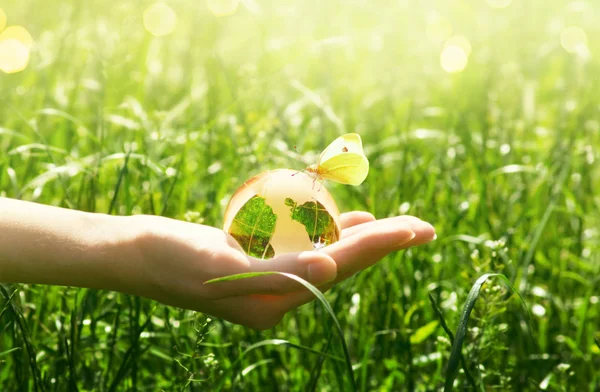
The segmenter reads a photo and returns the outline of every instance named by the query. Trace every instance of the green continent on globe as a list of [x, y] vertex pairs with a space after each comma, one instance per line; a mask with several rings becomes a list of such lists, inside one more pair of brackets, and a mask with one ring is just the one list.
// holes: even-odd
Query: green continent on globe
[[269, 205], [266, 204], [265, 199], [259, 196], [254, 196], [238, 211], [229, 229], [229, 234], [234, 237], [248, 255], [262, 259], [274, 257], [274, 250], [270, 243], [270, 241], [274, 233], [277, 216]]
[[301, 223], [304, 225], [312, 243], [315, 244], [315, 248], [319, 248], [336, 242], [339, 238], [338, 231], [334, 219], [322, 204], [317, 201], [311, 201], [300, 205], [291, 198], [286, 198], [285, 202], [286, 206], [290, 207], [292, 219]]

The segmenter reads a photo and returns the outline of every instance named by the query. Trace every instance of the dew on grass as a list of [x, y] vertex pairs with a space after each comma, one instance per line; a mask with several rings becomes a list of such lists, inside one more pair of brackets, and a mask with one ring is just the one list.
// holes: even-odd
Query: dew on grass
[[542, 298], [547, 296], [547, 290], [539, 286], [534, 286], [532, 289], [532, 293], [533, 295], [538, 297], [542, 297]]
[[351, 298], [352, 305], [349, 311], [352, 316], [356, 315], [356, 314], [358, 311], [360, 305], [360, 301], [361, 297], [360, 294], [356, 293], [354, 293]]
[[546, 312], [546, 310], [542, 305], [538, 304], [534, 304], [531, 310], [533, 314], [539, 317], [541, 317], [545, 316]]
[[411, 206], [409, 202], [403, 202], [398, 209], [399, 214], [404, 215], [410, 210]]
[[207, 169], [207, 173], [212, 175], [217, 173], [220, 171], [221, 171], [223, 166], [221, 162], [217, 161], [210, 165]]
[[177, 169], [176, 169], [172, 167], [168, 167], [165, 171], [166, 176], [170, 178], [175, 176], [177, 173]]

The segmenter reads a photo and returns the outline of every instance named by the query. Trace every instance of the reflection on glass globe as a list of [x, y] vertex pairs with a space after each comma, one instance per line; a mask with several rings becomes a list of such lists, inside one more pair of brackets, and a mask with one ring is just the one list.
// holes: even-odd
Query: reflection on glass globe
[[266, 259], [287, 253], [319, 249], [338, 241], [340, 237], [339, 210], [331, 195], [322, 184], [303, 172], [285, 169], [279, 169], [262, 173], [246, 181], [231, 198], [225, 213], [224, 230], [234, 237], [248, 255], [262, 259]]

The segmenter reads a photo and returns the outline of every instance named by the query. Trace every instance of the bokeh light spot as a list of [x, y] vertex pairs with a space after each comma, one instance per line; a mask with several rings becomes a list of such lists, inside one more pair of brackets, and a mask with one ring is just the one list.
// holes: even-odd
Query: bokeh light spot
[[31, 35], [28, 30], [21, 26], [10, 26], [3, 31], [0, 35], [0, 41], [9, 40], [16, 40], [21, 42], [28, 50], [32, 47], [33, 43], [33, 39]]
[[534, 304], [532, 308], [532, 313], [535, 315], [539, 317], [544, 317], [546, 313], [546, 310], [542, 305], [538, 304]]
[[2, 9], [0, 7], [0, 32], [3, 30], [6, 25], [7, 18], [6, 15]]
[[564, 29], [563, 30], [560, 35], [560, 39], [561, 45], [567, 52], [572, 53], [580, 54], [588, 52], [587, 44], [588, 40], [586, 33], [580, 28], [576, 26], [571, 26]]
[[143, 23], [146, 30], [153, 35], [159, 37], [168, 35], [174, 32], [177, 25], [177, 16], [173, 9], [167, 5], [162, 3], [155, 3], [150, 6], [144, 11], [143, 18]]
[[487, 0], [488, 3], [491, 7], [499, 9], [507, 8], [512, 2], [512, 0]]
[[464, 36], [460, 35], [450, 37], [446, 42], [445, 45], [448, 46], [456, 46], [460, 48], [465, 52], [467, 56], [470, 56], [472, 49], [472, 47], [469, 40]]
[[463, 71], [465, 69], [468, 62], [468, 56], [466, 52], [461, 47], [453, 45], [446, 45], [442, 51], [440, 58], [440, 63], [443, 70], [449, 73], [455, 73]]
[[239, 5], [239, 0], [207, 0], [207, 5], [210, 11], [216, 16], [226, 16], [235, 13]]
[[4, 39], [0, 41], [0, 70], [8, 74], [19, 72], [25, 69], [29, 62], [29, 49], [24, 43], [16, 39]]

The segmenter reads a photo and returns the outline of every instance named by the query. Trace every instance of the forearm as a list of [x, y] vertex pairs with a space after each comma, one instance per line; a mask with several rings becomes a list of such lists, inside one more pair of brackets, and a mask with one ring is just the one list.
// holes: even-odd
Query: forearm
[[0, 282], [11, 282], [65, 285], [126, 291], [136, 274], [136, 269], [139, 258], [135, 245], [137, 233], [131, 217], [118, 217], [101, 214], [94, 214], [3, 198], [0, 198]]

